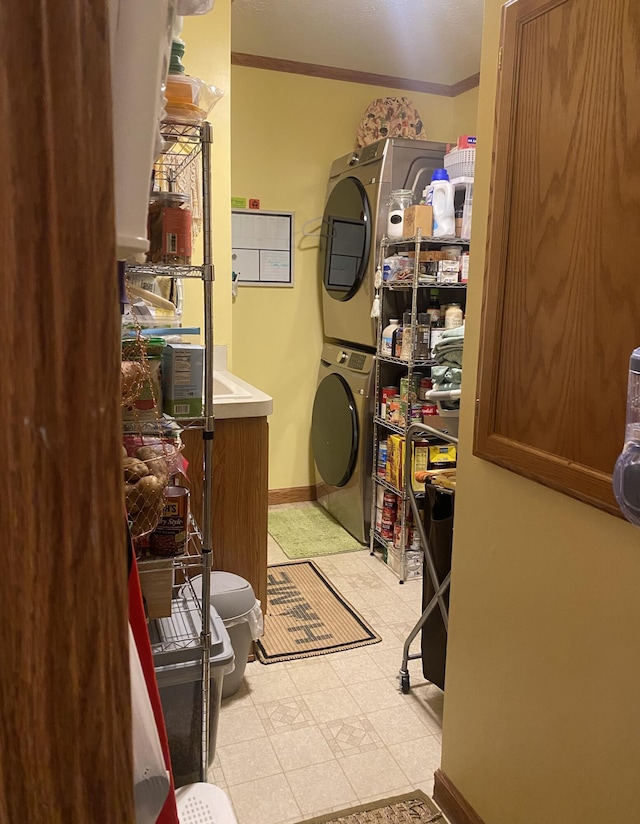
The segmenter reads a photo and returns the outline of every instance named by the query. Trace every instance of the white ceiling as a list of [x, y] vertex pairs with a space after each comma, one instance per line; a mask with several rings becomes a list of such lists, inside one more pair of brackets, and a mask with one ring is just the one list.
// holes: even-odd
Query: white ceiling
[[484, 0], [234, 0], [232, 8], [232, 51], [251, 54], [451, 85], [479, 72]]

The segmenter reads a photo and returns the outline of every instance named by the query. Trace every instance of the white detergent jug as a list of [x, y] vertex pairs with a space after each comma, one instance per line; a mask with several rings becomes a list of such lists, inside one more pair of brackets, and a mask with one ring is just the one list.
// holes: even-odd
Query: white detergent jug
[[449, 179], [448, 172], [444, 169], [435, 169], [433, 175], [429, 195], [433, 210], [433, 237], [455, 237], [454, 187]]

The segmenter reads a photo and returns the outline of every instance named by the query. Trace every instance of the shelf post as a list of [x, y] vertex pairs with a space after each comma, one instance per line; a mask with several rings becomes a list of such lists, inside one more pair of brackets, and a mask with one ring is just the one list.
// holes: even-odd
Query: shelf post
[[214, 337], [213, 285], [214, 279], [211, 214], [211, 162], [212, 128], [210, 123], [206, 122], [201, 127], [203, 207], [203, 265], [205, 364], [203, 447], [203, 468], [204, 472], [202, 518], [202, 567], [203, 571], [202, 586], [202, 736], [200, 780], [207, 783], [209, 752], [209, 735], [211, 723], [210, 664], [211, 635], [210, 628], [210, 611], [212, 554], [213, 450], [214, 426], [213, 404], [214, 386]]

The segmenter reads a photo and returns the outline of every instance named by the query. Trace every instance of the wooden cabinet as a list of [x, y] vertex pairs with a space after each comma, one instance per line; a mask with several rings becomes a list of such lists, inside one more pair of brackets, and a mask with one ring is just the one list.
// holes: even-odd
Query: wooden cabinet
[[504, 9], [496, 122], [474, 454], [618, 515], [610, 476], [624, 436], [628, 360], [632, 349], [640, 345], [640, 165], [640, 4], [633, 0], [514, 0]]
[[[215, 421], [213, 487], [213, 568], [235, 573], [249, 581], [262, 605], [266, 605], [268, 491], [268, 425], [266, 417], [223, 419]], [[183, 432], [185, 444], [184, 455], [190, 464], [189, 475], [193, 513], [198, 523], [202, 523], [202, 432], [194, 430]]]

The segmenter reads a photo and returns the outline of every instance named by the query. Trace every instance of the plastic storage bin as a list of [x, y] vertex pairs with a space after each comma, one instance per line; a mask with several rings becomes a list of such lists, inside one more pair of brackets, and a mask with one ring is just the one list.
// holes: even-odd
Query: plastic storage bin
[[[202, 723], [201, 650], [194, 646], [186, 649], [177, 642], [174, 651], [163, 653], [160, 666], [155, 643], [162, 640], [164, 648], [175, 636], [175, 618], [157, 620], [150, 629], [156, 675], [168, 737], [172, 768], [176, 787], [199, 781]], [[224, 678], [234, 668], [234, 652], [229, 636], [219, 615], [211, 607], [211, 647], [209, 761], [210, 766], [214, 759], [223, 682]], [[184, 598], [183, 603], [187, 607], [180, 611], [180, 621], [188, 625], [188, 634], [197, 639], [201, 630], [199, 606], [194, 600]]]
[[[226, 698], [234, 694], [241, 685], [251, 647], [252, 641], [263, 635], [263, 619], [260, 602], [256, 600], [254, 592], [249, 582], [240, 576], [226, 572], [218, 571], [211, 573], [211, 604], [222, 619], [230, 637], [235, 655], [235, 669], [224, 678], [222, 697]], [[202, 586], [202, 576], [192, 578], [192, 585], [197, 596], [201, 598]]]

